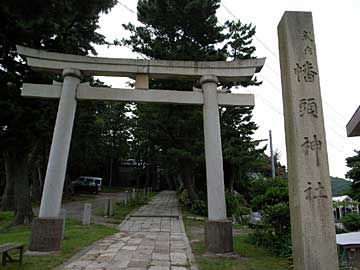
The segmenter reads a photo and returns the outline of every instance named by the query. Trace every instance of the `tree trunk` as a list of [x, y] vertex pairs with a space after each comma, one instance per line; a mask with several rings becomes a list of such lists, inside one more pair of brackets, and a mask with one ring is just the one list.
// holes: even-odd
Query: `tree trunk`
[[110, 187], [112, 186], [113, 170], [113, 160], [114, 159], [110, 158], [110, 165], [109, 170], [110, 168], [109, 176], [109, 180], [108, 187], [112, 188]]
[[[119, 164], [118, 166], [119, 162], [117, 158], [114, 160], [113, 167], [114, 167], [113, 170], [114, 170], [113, 175], [114, 175], [113, 177], [112, 184], [113, 186], [117, 186], [117, 183], [119, 183]], [[121, 182], [122, 178], [121, 180], [120, 178], [120, 184]]]
[[182, 174], [182, 178], [184, 185], [184, 186], [187, 190], [190, 198], [192, 202], [193, 202], [199, 199], [195, 191], [193, 184], [192, 169], [192, 165], [190, 161], [188, 160], [184, 161], [186, 162], [182, 162], [182, 169], [183, 167]]
[[148, 161], [147, 164], [145, 168], [145, 187], [148, 187], [150, 182], [150, 165]]
[[3, 154], [4, 165], [5, 167], [5, 174], [6, 184], [2, 199], [1, 206], [1, 211], [14, 211], [15, 209], [14, 187], [14, 178], [10, 177], [9, 166], [9, 160], [6, 156], [8, 155], [5, 151]]
[[174, 190], [174, 185], [173, 178], [169, 176], [169, 173], [167, 172], [166, 171], [165, 178], [167, 182], [168, 188], [170, 190]]
[[14, 183], [15, 205], [15, 224], [30, 224], [33, 218], [33, 214], [30, 197], [30, 191], [28, 173], [28, 156], [22, 153], [6, 152], [5, 158], [8, 164], [8, 172], [9, 178], [13, 179]]
[[234, 187], [235, 177], [234, 169], [229, 166], [228, 172], [229, 174], [229, 189], [231, 192], [234, 191]]
[[39, 168], [32, 168], [31, 171], [32, 182], [31, 189], [32, 198], [36, 201], [39, 202], [41, 201], [42, 191], [43, 186], [42, 185], [43, 179], [42, 181], [41, 169]]
[[63, 195], [64, 196], [68, 198], [72, 196], [73, 194], [71, 183], [71, 179], [68, 173], [66, 173], [64, 182]]

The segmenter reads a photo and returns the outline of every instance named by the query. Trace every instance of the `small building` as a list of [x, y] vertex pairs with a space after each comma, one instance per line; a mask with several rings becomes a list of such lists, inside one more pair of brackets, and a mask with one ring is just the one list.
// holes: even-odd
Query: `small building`
[[333, 212], [334, 210], [334, 216], [335, 220], [339, 220], [348, 213], [359, 213], [359, 204], [356, 200], [355, 202], [351, 197], [347, 195], [345, 195], [341, 196], [333, 197], [332, 199], [334, 207]]
[[350, 137], [360, 136], [360, 105], [352, 117], [349, 121], [346, 126], [347, 132], [347, 136]]

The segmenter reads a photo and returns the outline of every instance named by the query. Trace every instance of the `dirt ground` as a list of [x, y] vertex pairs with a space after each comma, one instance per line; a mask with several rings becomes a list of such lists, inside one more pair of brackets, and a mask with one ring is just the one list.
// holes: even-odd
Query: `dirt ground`
[[[108, 198], [112, 199], [114, 203], [119, 201], [123, 201], [125, 197], [125, 192], [118, 192], [116, 193], [100, 193], [96, 195], [94, 199], [88, 200], [68, 202], [63, 203], [62, 206], [66, 211], [66, 217], [73, 218], [81, 221], [83, 216], [84, 203], [92, 203], [92, 223], [104, 224], [109, 222], [109, 218], [102, 217], [96, 215], [99, 209], [104, 209]], [[39, 209], [35, 207], [34, 211], [35, 215], [38, 215]]]

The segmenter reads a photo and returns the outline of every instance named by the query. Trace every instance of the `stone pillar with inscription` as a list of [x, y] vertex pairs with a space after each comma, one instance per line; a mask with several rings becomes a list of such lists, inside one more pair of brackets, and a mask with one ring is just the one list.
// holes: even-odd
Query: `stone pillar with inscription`
[[290, 206], [294, 265], [296, 270], [338, 270], [338, 258], [335, 239], [335, 230], [333, 214], [332, 199], [324, 123], [319, 80], [319, 74], [312, 17], [311, 12], [285, 12], [278, 26], [278, 31], [280, 58], [286, 140]]

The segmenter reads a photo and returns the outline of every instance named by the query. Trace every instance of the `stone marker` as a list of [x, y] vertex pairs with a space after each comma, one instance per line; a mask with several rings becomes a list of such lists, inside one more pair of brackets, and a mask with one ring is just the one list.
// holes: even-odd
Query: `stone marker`
[[128, 191], [125, 191], [125, 193], [124, 204], [127, 205], [128, 203]]
[[278, 26], [278, 31], [282, 87], [286, 137], [287, 161], [289, 176], [289, 191], [294, 265], [296, 270], [338, 270], [338, 258], [335, 240], [335, 231], [332, 202], [332, 196], [329, 173], [326, 140], [319, 80], [319, 74], [312, 17], [311, 12], [285, 12]]
[[64, 240], [65, 233], [65, 229], [66, 213], [66, 209], [62, 208], [61, 208], [59, 217], [63, 219], [62, 235], [62, 238], [60, 239]]
[[108, 198], [107, 197], [105, 204], [105, 217], [109, 217], [113, 215], [113, 210], [112, 199]]
[[85, 203], [84, 206], [83, 215], [82, 224], [85, 225], [90, 225], [91, 223], [91, 212], [92, 204], [90, 203]]

